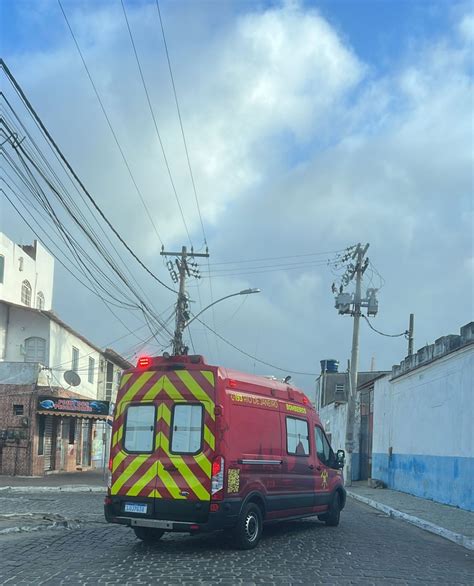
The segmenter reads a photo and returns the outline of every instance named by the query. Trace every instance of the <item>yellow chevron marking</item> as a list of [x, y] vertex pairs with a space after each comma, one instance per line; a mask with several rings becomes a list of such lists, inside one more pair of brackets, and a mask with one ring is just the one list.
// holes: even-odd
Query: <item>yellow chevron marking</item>
[[214, 404], [213, 402], [188, 371], [177, 371], [176, 374], [181, 380], [185, 385], [190, 392], [198, 401], [202, 402], [204, 406], [210, 417], [214, 420], [215, 416], [214, 411]]
[[132, 375], [132, 373], [128, 373], [128, 374], [123, 375], [121, 379], [120, 385], [120, 389], [124, 388], [123, 387], [128, 381]]
[[114, 446], [119, 442], [122, 437], [123, 433], [123, 426], [124, 428], [123, 422], [113, 435], [112, 440], [112, 447], [116, 447]]
[[209, 447], [213, 450], [215, 449], [215, 440], [214, 436], [205, 423], [204, 425], [204, 438], [207, 443], [208, 443]]
[[211, 463], [205, 454], [201, 453], [193, 457], [196, 462], [201, 468], [206, 475], [207, 479], [211, 477]]
[[148, 496], [151, 498], [162, 498], [161, 494], [156, 489], [152, 489]]
[[145, 384], [156, 374], [154, 371], [148, 371], [141, 374], [138, 378], [125, 393], [121, 400], [122, 403], [128, 402], [134, 399], [133, 398], [139, 391], [143, 386]]
[[144, 400], [154, 400], [159, 393], [163, 390], [164, 376], [163, 376], [158, 379], [158, 380], [147, 392], [144, 396]]
[[171, 425], [171, 412], [169, 408], [168, 408], [166, 404], [162, 404], [162, 414], [161, 416], [170, 427]]
[[176, 401], [177, 400], [184, 401], [184, 399], [180, 392], [178, 390], [172, 383], [166, 375], [164, 378], [163, 387], [165, 391], [171, 399]]
[[210, 384], [214, 387], [215, 380], [214, 377], [214, 373], [211, 371], [205, 371], [200, 371], [200, 373], [207, 379]]
[[147, 457], [141, 456], [136, 456], [131, 462], [114, 482], [111, 488], [111, 494], [118, 494], [120, 489], [126, 482], [136, 471], [144, 461], [146, 461]]
[[116, 470], [123, 461], [127, 456], [128, 455], [124, 452], [122, 451], [117, 454], [113, 460], [112, 465], [112, 472], [115, 472]]
[[[166, 406], [162, 403], [161, 402], [158, 406], [157, 415], [157, 422], [161, 421], [162, 416], [162, 414], [163, 408]], [[160, 443], [160, 435], [159, 432], [156, 436], [155, 441], [155, 450], [159, 449]]]
[[[182, 457], [170, 453], [168, 438], [160, 431], [160, 445], [173, 464], [177, 467], [179, 472], [189, 486], [196, 494], [200, 500], [206, 500], [210, 497], [209, 493], [202, 485], [184, 461]], [[167, 489], [169, 487], [165, 485]]]
[[142, 489], [154, 478], [156, 477], [157, 473], [157, 465], [154, 461], [147, 471], [136, 481], [132, 487], [128, 490], [127, 495], [132, 496], [137, 496]]
[[187, 498], [179, 493], [182, 492], [171, 475], [164, 469], [162, 464], [160, 462], [158, 465], [158, 475], [166, 489], [170, 492], [172, 498], [177, 499], [182, 499]]

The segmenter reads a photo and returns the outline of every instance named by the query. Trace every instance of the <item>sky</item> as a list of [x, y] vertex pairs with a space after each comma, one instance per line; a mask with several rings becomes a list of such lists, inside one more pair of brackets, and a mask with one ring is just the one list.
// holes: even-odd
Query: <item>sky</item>
[[[365, 272], [363, 288], [378, 287], [379, 312], [371, 324], [380, 331], [393, 335], [407, 330], [410, 312], [415, 314], [415, 349], [453, 332], [473, 319], [474, 277], [473, 222], [473, 58], [474, 16], [471, 2], [412, 0], [339, 0], [263, 2], [220, 0], [159, 2], [204, 231], [203, 235], [186, 157], [155, 0], [123, 0], [169, 167], [169, 175], [138, 71], [120, 0], [61, 0], [114, 129], [153, 220], [153, 226], [132, 183], [86, 73], [57, 0], [1, 0], [1, 55], [89, 191], [140, 258], [168, 284], [173, 285], [160, 252], [162, 242], [167, 250], [180, 250], [183, 244], [203, 252], [206, 240], [211, 259], [199, 262], [202, 280], [189, 280], [188, 291], [194, 313], [220, 297], [251, 287], [261, 288], [261, 294], [227, 299], [204, 313], [202, 319], [250, 358], [195, 323], [190, 329], [195, 350], [211, 363], [279, 378], [294, 370], [293, 382], [311, 394], [321, 359], [335, 358], [344, 370], [350, 355], [353, 319], [337, 314], [330, 286], [340, 278], [342, 269], [327, 264], [340, 251], [359, 242], [369, 244], [370, 268]], [[56, 262], [54, 309], [59, 316], [98, 345], [112, 347], [132, 357], [161, 351], [143, 329], [135, 337]], [[407, 339], [382, 337], [361, 321], [360, 370], [388, 370], [407, 354]], [[124, 261], [159, 313], [175, 302], [174, 295], [155, 282], [123, 251]], [[4, 198], [0, 208], [0, 230], [19, 243], [31, 242], [35, 236]], [[121, 312], [122, 321], [132, 330], [143, 324], [134, 313]], [[170, 173], [182, 211], [181, 215], [170, 179]]]

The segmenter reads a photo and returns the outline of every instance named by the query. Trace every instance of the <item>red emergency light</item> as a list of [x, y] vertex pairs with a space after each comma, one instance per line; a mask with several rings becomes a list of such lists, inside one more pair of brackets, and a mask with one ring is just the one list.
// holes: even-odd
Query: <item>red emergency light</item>
[[148, 368], [152, 363], [152, 358], [148, 356], [143, 356], [138, 359], [137, 366], [139, 368]]

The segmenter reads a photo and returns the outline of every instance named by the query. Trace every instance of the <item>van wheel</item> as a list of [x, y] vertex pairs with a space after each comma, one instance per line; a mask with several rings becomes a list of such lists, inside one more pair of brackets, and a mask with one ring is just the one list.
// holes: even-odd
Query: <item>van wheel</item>
[[163, 536], [164, 532], [163, 530], [153, 528], [143, 527], [134, 527], [133, 530], [137, 538], [143, 541], [148, 542], [152, 542], [157, 541]]
[[341, 503], [339, 493], [336, 492], [334, 496], [329, 510], [326, 514], [322, 516], [321, 520], [325, 522], [327, 526], [338, 526], [340, 519]]
[[261, 509], [254, 503], [249, 503], [244, 508], [240, 516], [236, 527], [233, 532], [233, 540], [237, 548], [244, 550], [254, 549], [258, 544], [262, 534], [263, 522]]

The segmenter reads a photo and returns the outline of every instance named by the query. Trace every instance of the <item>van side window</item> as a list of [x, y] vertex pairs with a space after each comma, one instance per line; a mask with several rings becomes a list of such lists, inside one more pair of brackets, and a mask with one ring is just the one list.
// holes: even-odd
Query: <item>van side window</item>
[[326, 437], [323, 431], [320, 427], [315, 427], [315, 440], [318, 458], [322, 463], [326, 465], [330, 465], [331, 460], [332, 450]]
[[201, 450], [203, 406], [194, 404], [177, 404], [174, 406], [172, 426], [171, 449], [171, 453], [190, 454], [195, 454]]
[[288, 417], [286, 419], [287, 441], [287, 449], [288, 453], [300, 456], [309, 456], [309, 435], [308, 424], [305, 420]]
[[127, 410], [123, 444], [126, 451], [131, 452], [152, 452], [153, 448], [155, 419], [155, 407], [152, 405], [130, 405]]

